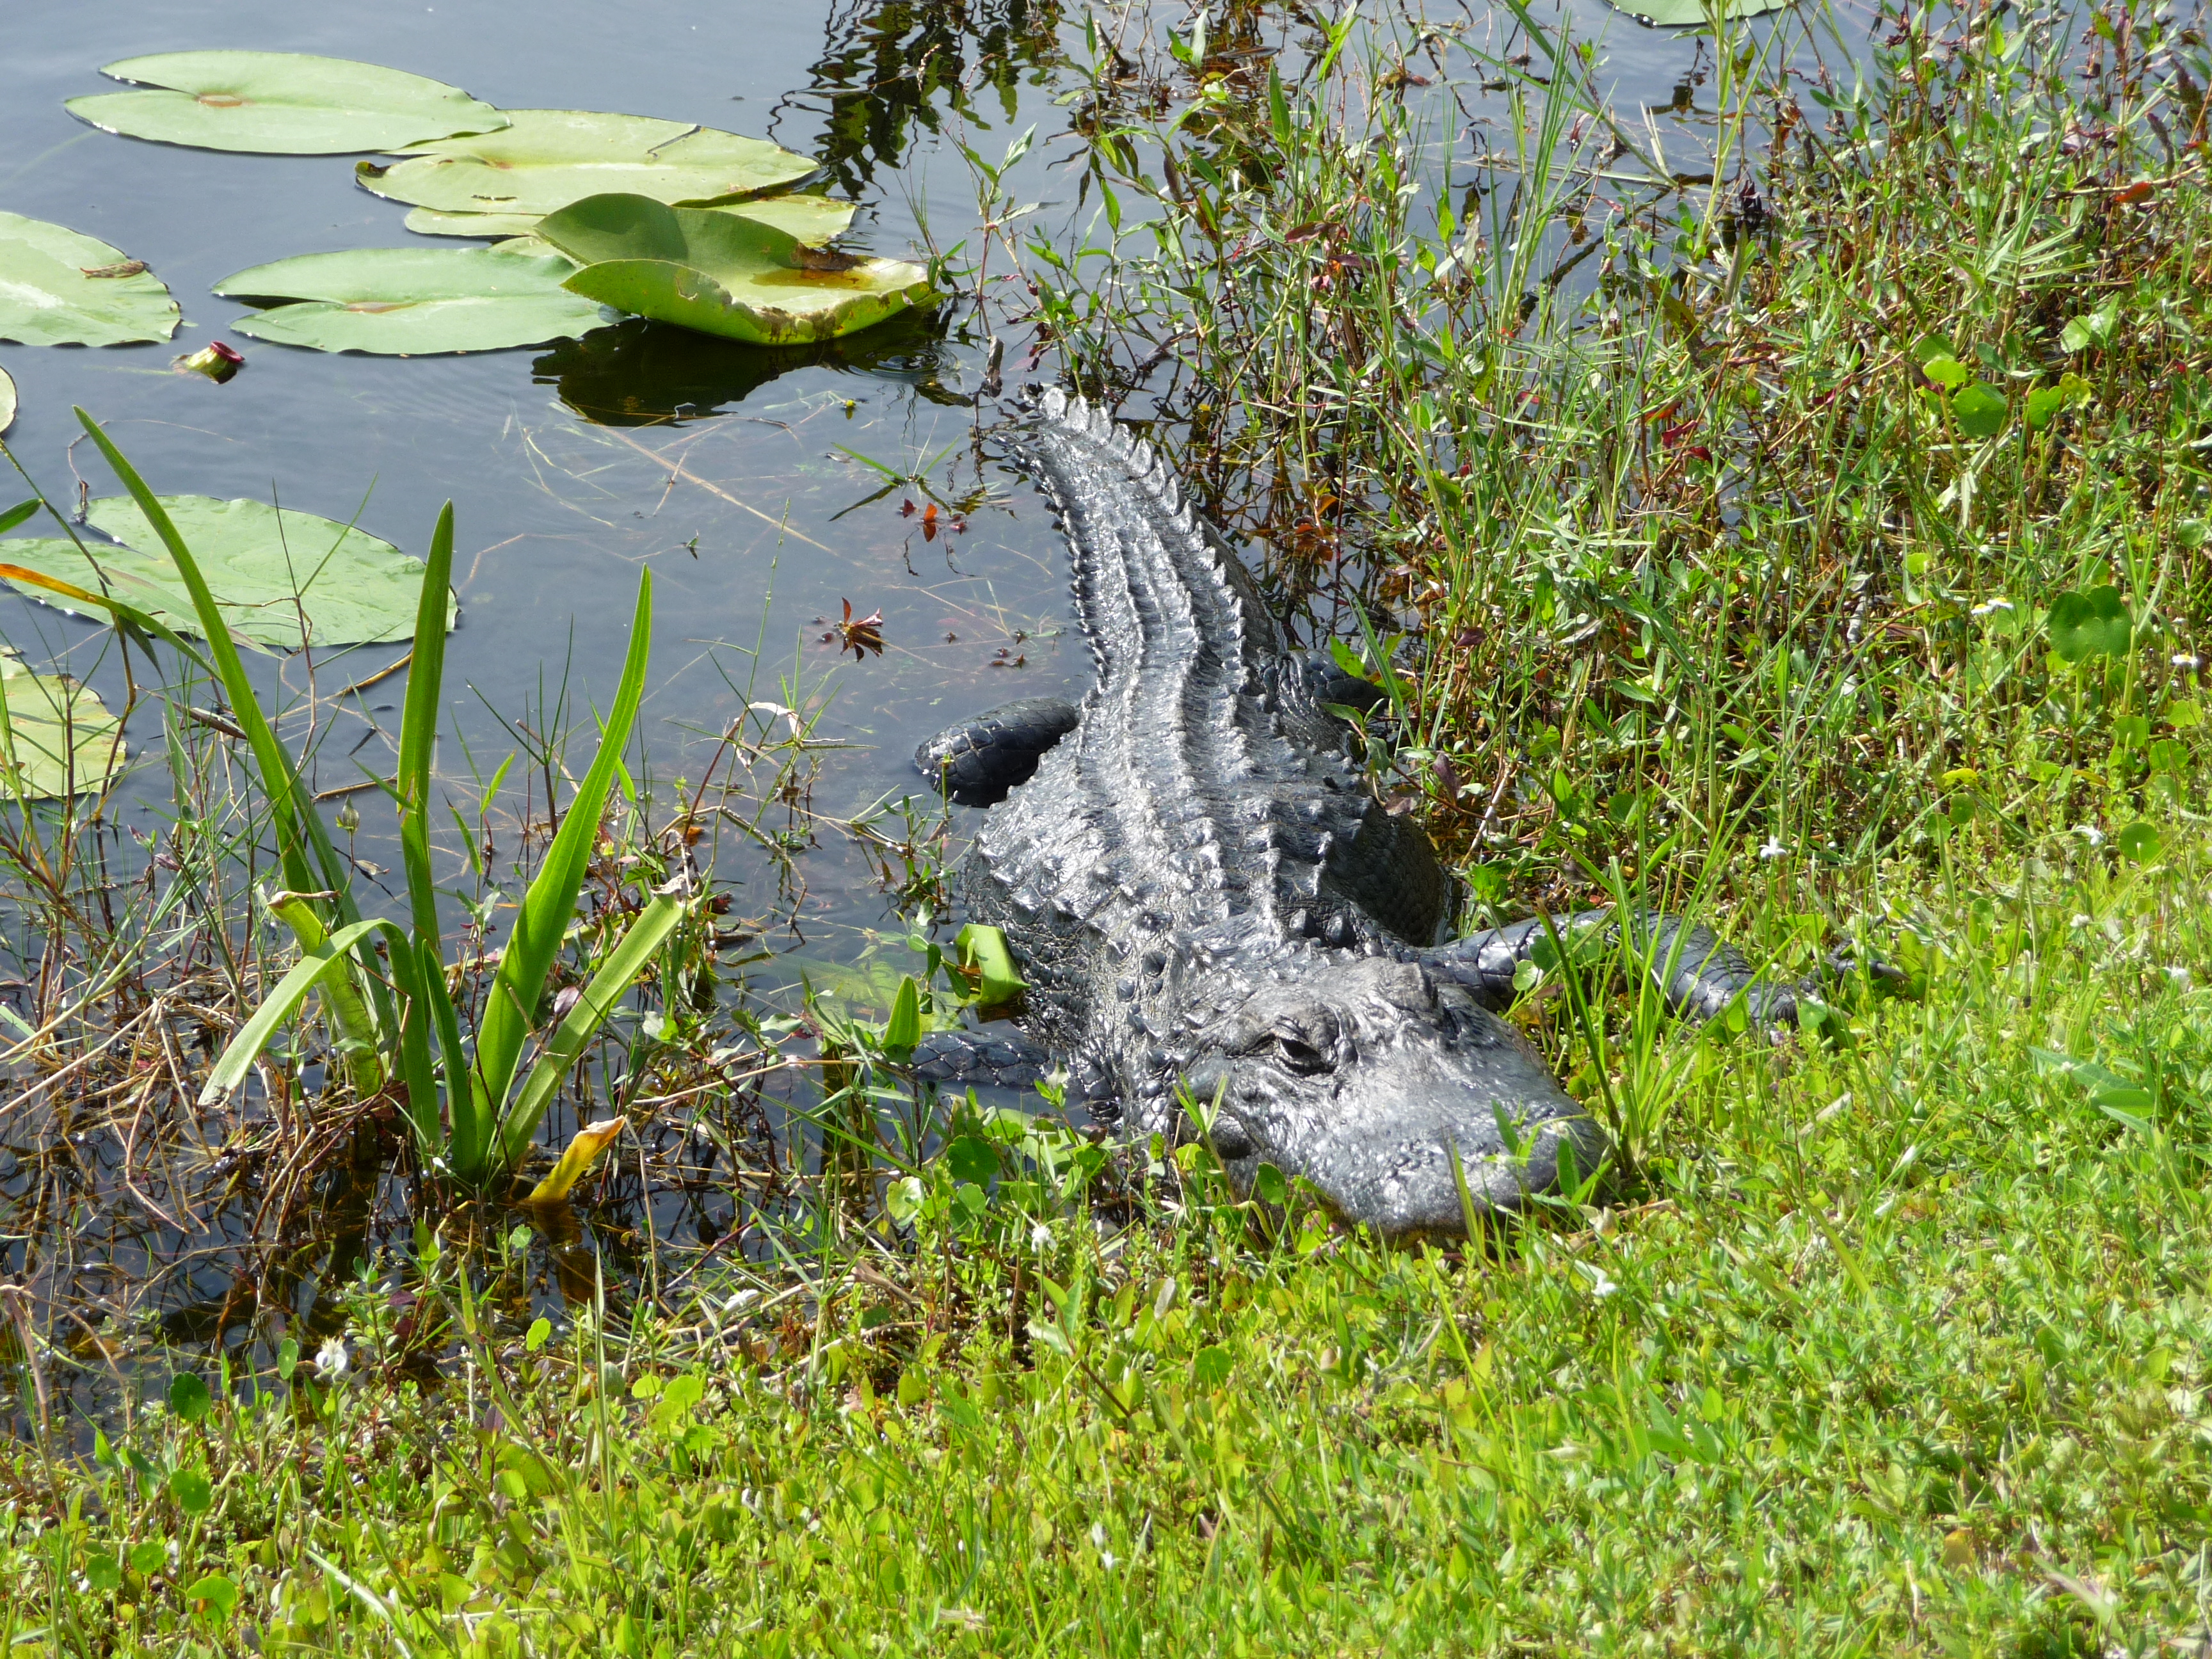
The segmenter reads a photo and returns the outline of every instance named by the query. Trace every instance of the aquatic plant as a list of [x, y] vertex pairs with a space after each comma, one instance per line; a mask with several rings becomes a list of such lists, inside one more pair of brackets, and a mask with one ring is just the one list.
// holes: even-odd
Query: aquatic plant
[[[222, 609], [173, 518], [94, 420], [80, 409], [78, 417], [162, 545], [190, 599], [231, 711], [249, 744], [276, 838], [283, 888], [264, 892], [264, 902], [295, 934], [303, 955], [218, 1055], [201, 1101], [219, 1102], [244, 1082], [255, 1061], [312, 991], [320, 990], [340, 1034], [340, 1053], [352, 1089], [373, 1096], [393, 1076], [403, 1085], [417, 1144], [434, 1168], [464, 1183], [482, 1184], [513, 1171], [565, 1076], [685, 910], [679, 889], [657, 894], [634, 921], [556, 1029], [518, 1090], [515, 1074], [555, 958], [566, 940], [608, 792], [642, 692], [652, 626], [651, 573], [641, 575], [629, 652], [601, 744], [522, 903], [472, 1043], [465, 1048], [449, 991], [428, 851], [430, 768], [441, 688], [453, 544], [452, 504], [441, 512], [422, 574], [397, 775], [388, 786], [398, 807], [410, 904], [408, 922], [363, 915], [349, 865], [337, 856], [323, 819], [246, 678]], [[381, 968], [366, 948], [373, 935], [382, 935]]]

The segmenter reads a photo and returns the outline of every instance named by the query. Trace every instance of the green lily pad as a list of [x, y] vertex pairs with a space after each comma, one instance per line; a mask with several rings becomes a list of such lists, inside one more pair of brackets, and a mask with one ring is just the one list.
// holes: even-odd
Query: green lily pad
[[143, 265], [105, 243], [52, 223], [0, 211], [0, 339], [39, 345], [70, 344], [99, 345], [169, 339], [179, 322], [179, 310], [168, 289]]
[[0, 434], [3, 434], [12, 423], [17, 407], [17, 394], [15, 384], [4, 368], [0, 368]]
[[[759, 221], [787, 233], [805, 246], [822, 247], [848, 228], [858, 205], [812, 195], [794, 194], [764, 198], [713, 210]], [[449, 213], [420, 207], [411, 210], [404, 222], [405, 228], [419, 234], [491, 239], [533, 235], [543, 215]]]
[[407, 230], [422, 235], [494, 240], [532, 234], [542, 214], [447, 212], [423, 207], [411, 208], [402, 222]]
[[503, 249], [416, 247], [329, 252], [295, 257], [239, 272], [215, 285], [218, 295], [294, 301], [240, 319], [235, 330], [253, 337], [325, 350], [410, 356], [488, 350], [535, 344], [580, 334], [607, 320], [598, 304], [564, 291], [560, 284], [574, 269], [570, 261], [547, 249], [538, 257]]
[[[1709, 6], [1701, 0], [1611, 0], [1616, 9], [1650, 27], [1673, 28], [1710, 27]], [[1785, 9], [1794, 0], [1726, 0], [1720, 9], [1726, 21], [1735, 21], [1763, 15]]]
[[241, 51], [195, 51], [137, 57], [109, 64], [101, 73], [153, 89], [91, 95], [67, 100], [70, 112], [102, 130], [150, 141], [219, 150], [271, 154], [317, 155], [390, 150], [426, 140], [497, 129], [507, 123], [501, 112], [446, 83], [370, 64], [302, 54]]
[[2056, 596], [2049, 610], [2047, 622], [2052, 648], [2063, 660], [2075, 664], [2098, 655], [2121, 657], [2128, 653], [2133, 627], [2124, 601], [2116, 587], [2106, 584], [2083, 592], [2068, 592]]
[[0, 726], [0, 796], [58, 799], [71, 793], [98, 793], [128, 758], [120, 738], [121, 726], [92, 689], [64, 677], [32, 673], [14, 650], [0, 647], [0, 708], [4, 708], [5, 724]]
[[[411, 637], [423, 565], [380, 538], [311, 513], [277, 509], [258, 501], [181, 495], [158, 498], [185, 541], [234, 631], [255, 642], [284, 649], [401, 641]], [[129, 497], [106, 497], [91, 502], [87, 521], [122, 545], [88, 544], [97, 568], [66, 538], [0, 539], [0, 560], [98, 592], [106, 587], [183, 634], [202, 634], [186, 589], [156, 533]], [[18, 590], [70, 613], [106, 619], [106, 612], [73, 605], [49, 591], [14, 581]], [[448, 595], [448, 628], [459, 609]]]
[[749, 343], [781, 345], [830, 338], [867, 326], [930, 296], [924, 270], [905, 262], [855, 257], [805, 248], [788, 234], [763, 223], [723, 213], [672, 207], [638, 195], [610, 194], [587, 198], [541, 221], [538, 234], [582, 265], [564, 284], [572, 291], [636, 314]]
[[447, 213], [547, 214], [592, 195], [611, 191], [639, 193], [659, 201], [701, 204], [733, 200], [779, 189], [815, 171], [817, 164], [762, 140], [672, 121], [605, 112], [562, 110], [508, 111], [511, 125], [502, 131], [414, 145], [396, 163], [358, 163], [356, 179], [374, 194]]

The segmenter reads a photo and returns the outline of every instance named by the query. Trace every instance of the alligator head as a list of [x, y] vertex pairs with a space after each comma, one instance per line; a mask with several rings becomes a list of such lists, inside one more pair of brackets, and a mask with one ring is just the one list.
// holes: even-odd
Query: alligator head
[[1304, 952], [1287, 978], [1270, 978], [1202, 1032], [1187, 1084], [1202, 1111], [1218, 1097], [1210, 1138], [1236, 1184], [1248, 1190], [1261, 1161], [1310, 1182], [1340, 1218], [1393, 1238], [1462, 1235], [1467, 1212], [1452, 1158], [1455, 1150], [1477, 1216], [1516, 1210], [1529, 1192], [1555, 1190], [1564, 1148], [1586, 1176], [1603, 1156], [1604, 1139], [1519, 1034], [1476, 1002], [1468, 991], [1413, 963], [1378, 957], [1346, 960]]

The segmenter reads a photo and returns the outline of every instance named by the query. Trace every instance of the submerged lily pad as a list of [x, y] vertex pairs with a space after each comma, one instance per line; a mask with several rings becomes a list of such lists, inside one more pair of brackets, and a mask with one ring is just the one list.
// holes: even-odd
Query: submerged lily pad
[[[1711, 21], [1706, 0], [1608, 0], [1617, 9], [1650, 27], [1673, 28], [1709, 27]], [[1737, 21], [1785, 9], [1795, 0], [1723, 0], [1721, 9], [1725, 21]]]
[[216, 284], [214, 292], [225, 296], [294, 301], [244, 318], [234, 327], [252, 337], [327, 350], [412, 356], [487, 350], [540, 343], [582, 333], [606, 320], [598, 304], [563, 290], [562, 282], [574, 270], [573, 263], [552, 251], [420, 247], [361, 250], [300, 256], [240, 271]]
[[3, 434], [12, 423], [17, 407], [17, 396], [15, 383], [4, 368], [0, 368], [0, 434]]
[[196, 51], [138, 57], [109, 64], [101, 73], [150, 89], [83, 96], [67, 101], [70, 112], [102, 130], [150, 141], [227, 151], [307, 155], [390, 150], [423, 141], [497, 129], [507, 123], [501, 112], [446, 83], [379, 65], [311, 55], [247, 51]]
[[545, 215], [588, 196], [611, 191], [635, 192], [673, 204], [727, 202], [779, 189], [815, 171], [817, 164], [767, 142], [678, 122], [605, 112], [561, 110], [507, 111], [511, 125], [502, 131], [411, 146], [404, 158], [385, 167], [365, 161], [356, 166], [356, 179], [374, 194], [447, 213]]
[[103, 242], [50, 222], [0, 211], [0, 339], [30, 344], [104, 345], [170, 338], [181, 315], [167, 288], [143, 265]]
[[[274, 507], [259, 501], [182, 495], [159, 497], [187, 544], [234, 631], [256, 642], [284, 649], [399, 641], [411, 637], [424, 566], [385, 541], [317, 514]], [[97, 568], [66, 538], [0, 539], [0, 559], [98, 592], [106, 586], [181, 634], [202, 634], [188, 592], [156, 533], [129, 497], [107, 497], [92, 502], [87, 521], [122, 545], [88, 544]], [[48, 591], [15, 581], [18, 590], [68, 612], [105, 619], [106, 612], [80, 608]], [[459, 609], [448, 595], [448, 628]]]
[[0, 726], [0, 796], [54, 799], [72, 793], [99, 793], [126, 760], [119, 720], [106, 708], [95, 690], [65, 677], [32, 673], [14, 650], [0, 647], [0, 707], [4, 707], [5, 724]]
[[926, 271], [908, 263], [818, 252], [765, 223], [723, 213], [672, 207], [636, 194], [607, 194], [586, 199], [541, 222], [538, 234], [583, 266], [566, 281], [570, 290], [630, 313], [739, 340], [777, 346], [827, 338], [859, 330], [929, 297]]
[[[812, 195], [795, 194], [765, 198], [712, 210], [758, 221], [786, 233], [805, 246], [823, 247], [849, 228], [858, 205]], [[416, 207], [404, 219], [405, 228], [420, 234], [492, 239], [534, 234], [543, 215], [451, 213]]]

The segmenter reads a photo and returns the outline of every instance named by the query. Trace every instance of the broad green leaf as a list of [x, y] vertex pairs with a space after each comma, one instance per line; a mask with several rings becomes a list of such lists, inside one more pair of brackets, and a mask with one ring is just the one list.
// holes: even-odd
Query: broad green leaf
[[2096, 655], [2124, 656], [2131, 641], [2131, 619], [2118, 589], [2111, 586], [2100, 586], [2085, 593], [2067, 592], [2054, 598], [2046, 619], [2053, 651], [2064, 661], [2075, 664]]
[[269, 154], [319, 155], [390, 150], [422, 141], [493, 130], [507, 124], [503, 113], [441, 82], [370, 64], [302, 54], [241, 51], [194, 51], [137, 57], [106, 64], [102, 74], [152, 89], [83, 96], [67, 101], [70, 112], [102, 130], [147, 140], [211, 149]]
[[911, 975], [902, 976], [894, 1000], [891, 1012], [884, 1031], [884, 1047], [895, 1059], [902, 1059], [910, 1054], [922, 1034], [918, 983]]
[[1922, 363], [1922, 371], [1928, 380], [1948, 390], [1955, 390], [1972, 380], [1972, 371], [1950, 356], [1938, 356], [1929, 359]]
[[0, 369], [0, 434], [3, 434], [12, 423], [17, 407], [17, 395], [15, 383], [3, 368]]
[[817, 170], [817, 163], [760, 140], [673, 121], [599, 112], [529, 109], [507, 112], [511, 125], [500, 131], [414, 145], [395, 163], [357, 165], [358, 181], [376, 195], [448, 213], [548, 214], [589, 196], [611, 191], [633, 192], [669, 203], [702, 204], [730, 201], [779, 189]]
[[999, 1153], [991, 1142], [979, 1136], [969, 1135], [952, 1139], [944, 1149], [945, 1164], [955, 1181], [979, 1185], [987, 1183], [1000, 1175], [1001, 1167]]
[[1717, 9], [1724, 21], [1735, 21], [1763, 15], [1785, 8], [1792, 0], [1615, 0], [1616, 9], [1648, 26], [1673, 28], [1709, 27], [1713, 11]]
[[169, 339], [179, 322], [179, 309], [166, 286], [141, 264], [104, 242], [49, 222], [0, 211], [0, 339], [35, 345], [102, 345]]
[[1014, 962], [1002, 929], [973, 923], [963, 926], [956, 938], [956, 951], [960, 965], [975, 975], [976, 1003], [988, 1009], [1012, 1002], [1027, 986]]
[[169, 1408], [179, 1417], [188, 1422], [197, 1422], [206, 1415], [211, 1406], [212, 1395], [205, 1381], [195, 1373], [185, 1371], [173, 1376], [168, 1395]]
[[668, 206], [645, 197], [617, 194], [591, 198], [542, 221], [538, 234], [583, 265], [565, 284], [572, 291], [636, 314], [758, 344], [781, 345], [827, 338], [859, 330], [929, 297], [926, 271], [910, 264], [809, 250], [771, 226], [725, 214]]
[[[193, 551], [225, 622], [234, 634], [279, 649], [410, 639], [423, 566], [383, 540], [319, 516], [242, 498], [226, 502], [205, 496], [176, 495], [158, 498]], [[185, 584], [142, 511], [126, 497], [105, 497], [92, 502], [87, 521], [122, 545], [88, 544], [97, 568], [70, 542], [55, 538], [0, 540], [0, 559], [94, 592], [107, 589], [179, 633], [203, 634]], [[15, 580], [16, 588], [72, 614], [95, 614], [79, 600]], [[448, 627], [458, 609], [448, 597]]]
[[1955, 359], [1956, 352], [1949, 338], [1937, 334], [1930, 333], [1921, 337], [1907, 349], [1912, 362], [1924, 366], [1935, 359]]
[[1975, 439], [1989, 439], [2003, 431], [2008, 418], [2008, 405], [2002, 392], [1977, 380], [1959, 390], [1952, 398], [1952, 411], [1960, 431]]
[[492, 249], [416, 247], [328, 252], [296, 257], [238, 272], [216, 285], [218, 295], [297, 301], [241, 319], [235, 330], [254, 337], [325, 350], [416, 355], [497, 349], [579, 335], [607, 320], [599, 306], [562, 290], [561, 282], [574, 270], [568, 259]]
[[187, 1604], [193, 1611], [210, 1616], [218, 1623], [227, 1621], [236, 1608], [240, 1594], [237, 1584], [228, 1576], [217, 1572], [204, 1576], [185, 1588], [182, 1593]]
[[179, 1468], [171, 1473], [167, 1482], [168, 1491], [184, 1513], [190, 1516], [206, 1514], [213, 1506], [213, 1486], [208, 1477], [198, 1469]]
[[[815, 195], [794, 194], [764, 198], [712, 210], [755, 220], [785, 232], [805, 246], [821, 247], [849, 228], [857, 205]], [[406, 228], [419, 234], [491, 239], [534, 235], [542, 214], [444, 212], [419, 207], [410, 211], [404, 222]]]
[[2147, 822], [2136, 821], [2123, 828], [2115, 837], [2116, 845], [2124, 856], [2136, 864], [2148, 863], [2158, 856], [2162, 848], [2162, 837], [2158, 829]]
[[2118, 303], [2113, 302], [2094, 313], [2076, 317], [2065, 324], [2061, 335], [2061, 347], [2069, 353], [2079, 353], [2094, 345], [2101, 346], [2109, 341], [2118, 319]]
[[33, 674], [13, 651], [0, 647], [0, 798], [57, 799], [70, 793], [100, 793], [128, 757], [120, 738], [120, 721], [106, 709], [96, 692], [64, 677]]
[[528, 1195], [526, 1203], [557, 1203], [564, 1199], [625, 1127], [626, 1120], [617, 1117], [593, 1122], [576, 1131], [553, 1169]]
[[2060, 414], [2087, 402], [2091, 392], [2087, 383], [2081, 375], [2069, 372], [2052, 386], [2036, 389], [2027, 397], [2025, 416], [2031, 428], [2040, 431]]

